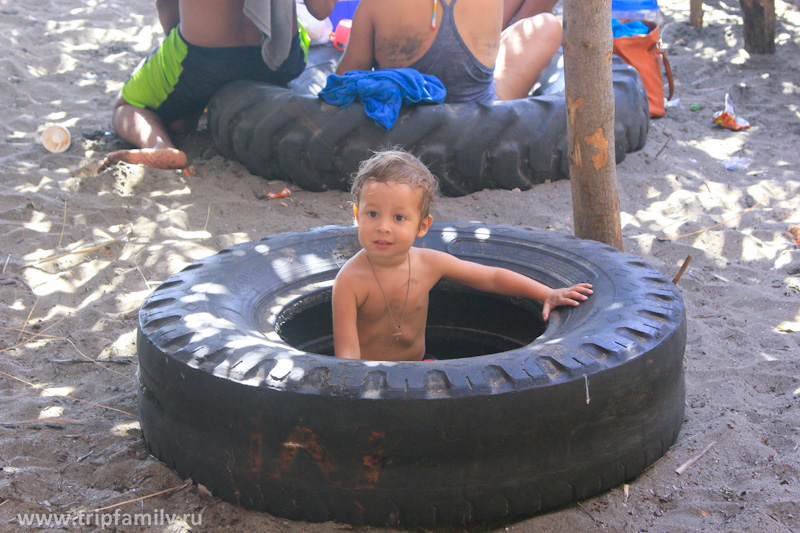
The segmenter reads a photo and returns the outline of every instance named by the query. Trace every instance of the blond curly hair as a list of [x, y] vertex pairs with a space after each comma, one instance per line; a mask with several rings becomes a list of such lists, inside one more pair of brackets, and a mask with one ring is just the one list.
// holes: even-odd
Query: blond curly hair
[[412, 154], [397, 148], [392, 148], [375, 152], [369, 159], [362, 161], [352, 183], [351, 192], [355, 206], [359, 203], [362, 189], [368, 180], [373, 180], [381, 183], [392, 182], [406, 184], [421, 191], [420, 214], [420, 221], [429, 216], [431, 203], [438, 192], [438, 180], [430, 171], [425, 164]]

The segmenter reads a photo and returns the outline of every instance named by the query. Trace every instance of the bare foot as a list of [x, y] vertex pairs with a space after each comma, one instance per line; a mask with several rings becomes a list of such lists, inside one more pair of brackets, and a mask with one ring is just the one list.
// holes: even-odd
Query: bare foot
[[185, 153], [179, 150], [172, 148], [167, 148], [163, 149], [141, 149], [121, 150], [109, 153], [100, 165], [97, 172], [99, 173], [111, 166], [122, 161], [131, 164], [139, 164], [155, 168], [164, 169], [178, 169], [185, 168], [188, 163], [188, 159]]

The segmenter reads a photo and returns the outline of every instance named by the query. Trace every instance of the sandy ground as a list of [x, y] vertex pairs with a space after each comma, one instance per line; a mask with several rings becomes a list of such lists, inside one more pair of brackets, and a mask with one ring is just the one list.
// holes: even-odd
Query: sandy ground
[[[124, 145], [110, 130], [110, 104], [132, 68], [162, 38], [152, 1], [0, 0], [0, 123], [4, 141], [0, 146], [0, 525], [2, 531], [23, 530], [17, 514], [89, 511], [124, 502], [122, 513], [202, 513], [202, 530], [328, 531], [354, 529], [347, 525], [294, 523], [223, 502], [184, 481], [147, 453], [137, 423], [135, 326], [138, 308], [151, 289], [187, 264], [229, 245], [280, 232], [350, 221], [347, 195], [339, 192], [307, 193], [285, 182], [267, 182], [250, 174], [240, 163], [220, 158], [205, 131], [180, 140], [196, 167], [195, 175], [120, 165], [94, 176], [89, 170], [105, 152]], [[541, 516], [442, 529], [446, 531], [800, 531], [800, 247], [787, 231], [800, 224], [800, 2], [779, 0], [776, 55], [751, 57], [743, 51], [738, 1], [706, 1], [703, 29], [688, 26], [688, 1], [663, 1], [663, 39], [672, 60], [680, 103], [652, 125], [646, 147], [617, 166], [625, 247], [672, 278], [688, 255], [694, 258], [679, 284], [686, 302], [689, 328], [685, 361], [687, 385], [686, 420], [676, 446], [629, 485]], [[569, 182], [560, 180], [524, 192], [485, 191], [465, 197], [442, 199], [432, 212], [438, 220], [477, 220], [573, 231]], [[713, 126], [709, 120], [728, 92], [752, 128], [736, 133]], [[48, 122], [67, 126], [74, 137], [65, 153], [51, 155], [39, 144], [39, 134]], [[293, 197], [283, 200], [260, 200], [261, 191], [278, 191], [289, 185]], [[722, 163], [734, 156], [750, 158], [749, 167], [728, 172]], [[710, 451], [681, 476], [674, 469], [712, 444]], [[176, 532], [188, 526], [179, 523], [151, 529]]]

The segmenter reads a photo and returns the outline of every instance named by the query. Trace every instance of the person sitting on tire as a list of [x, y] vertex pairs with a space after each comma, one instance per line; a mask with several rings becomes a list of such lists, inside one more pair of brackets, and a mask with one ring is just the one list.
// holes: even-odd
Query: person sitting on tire
[[336, 71], [339, 76], [349, 71], [408, 67], [439, 78], [447, 90], [445, 103], [472, 102], [488, 103], [497, 99], [507, 100], [525, 98], [561, 44], [562, 29], [559, 20], [548, 12], [518, 19], [504, 30], [502, 25], [522, 13], [526, 3], [514, 0], [494, 0], [378, 0], [361, 0], [354, 15], [348, 45]]
[[513, 271], [462, 260], [441, 251], [412, 247], [416, 238], [426, 235], [433, 220], [429, 208], [437, 187], [436, 178], [421, 161], [411, 154], [398, 150], [386, 150], [361, 163], [352, 186], [355, 220], [362, 249], [347, 261], [335, 278], [332, 292], [334, 351], [339, 358], [400, 361], [421, 361], [425, 355], [425, 334], [430, 290], [439, 280], [445, 278], [479, 290], [543, 301], [542, 319], [547, 320], [552, 309], [564, 305], [577, 306], [593, 292], [590, 283], [580, 283], [568, 288], [553, 289]]
[[[160, 168], [185, 168], [188, 163], [186, 154], [175, 147], [169, 133], [186, 131], [201, 116], [209, 99], [222, 86], [234, 80], [247, 79], [284, 85], [299, 75], [305, 69], [305, 60], [299, 37], [294, 0], [284, 0], [285, 17], [292, 19], [291, 32], [282, 32], [291, 41], [288, 47], [282, 40], [277, 46], [276, 68], [270, 68], [262, 56], [262, 31], [245, 13], [246, 0], [156, 0], [160, 23], [166, 35], [164, 42], [139, 65], [123, 87], [114, 105], [112, 124], [118, 135], [138, 148], [115, 151], [107, 155], [99, 167], [98, 172], [120, 161]], [[332, 12], [337, 0], [306, 0], [306, 5], [313, 16], [322, 20]]]

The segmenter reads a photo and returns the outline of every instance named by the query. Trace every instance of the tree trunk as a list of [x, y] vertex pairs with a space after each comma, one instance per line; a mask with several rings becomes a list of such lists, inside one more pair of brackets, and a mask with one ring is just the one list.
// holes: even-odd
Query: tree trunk
[[611, 0], [564, 0], [564, 21], [565, 29], [564, 46], [569, 164], [576, 237], [600, 241], [622, 250], [618, 189], [616, 180], [614, 123], [615, 103], [612, 80], [611, 59], [612, 53]]
[[775, 50], [775, 29], [776, 21], [774, 0], [739, 0], [742, 8], [744, 35], [744, 47], [747, 52], [759, 54], [773, 54]]
[[703, 4], [702, 0], [690, 0], [690, 22], [691, 26], [696, 27], [702, 27], [703, 21]]

